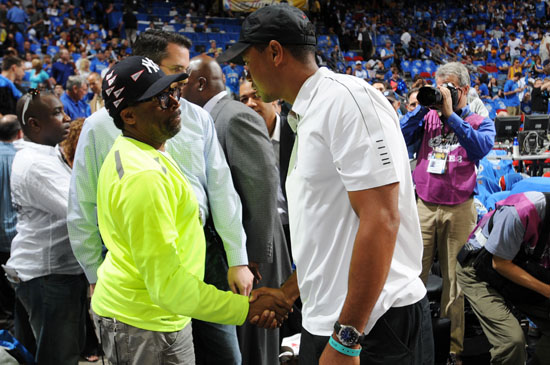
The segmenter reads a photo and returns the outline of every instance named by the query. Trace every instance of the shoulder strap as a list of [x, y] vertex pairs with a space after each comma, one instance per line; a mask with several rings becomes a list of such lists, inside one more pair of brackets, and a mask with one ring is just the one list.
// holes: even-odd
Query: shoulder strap
[[550, 230], [550, 193], [544, 193], [545, 199], [545, 214], [544, 219], [542, 223], [542, 230], [539, 236], [539, 240], [538, 241], [535, 249], [532, 256], [535, 260], [539, 261], [541, 257], [547, 242], [548, 242]]

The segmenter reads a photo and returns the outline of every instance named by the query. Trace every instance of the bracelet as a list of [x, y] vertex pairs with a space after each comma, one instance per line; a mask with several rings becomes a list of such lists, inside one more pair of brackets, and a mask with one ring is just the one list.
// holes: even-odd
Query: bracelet
[[330, 336], [329, 343], [332, 348], [341, 353], [345, 355], [354, 357], [359, 356], [361, 351], [361, 347], [357, 349], [353, 349], [345, 346], [336, 341], [332, 336]]

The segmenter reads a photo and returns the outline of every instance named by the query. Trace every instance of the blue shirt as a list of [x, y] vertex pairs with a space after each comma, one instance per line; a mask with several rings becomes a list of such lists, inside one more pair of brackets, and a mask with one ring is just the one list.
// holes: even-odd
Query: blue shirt
[[[469, 114], [471, 109], [467, 106], [459, 111], [460, 116], [456, 113], [452, 114], [445, 123], [448, 124], [455, 133], [461, 146], [466, 150], [469, 160], [474, 161], [479, 165], [479, 160], [485, 156], [492, 148], [494, 144], [495, 130], [494, 122], [489, 118], [484, 119], [477, 130], [475, 129], [461, 117]], [[407, 113], [400, 121], [401, 129], [407, 146], [414, 145], [423, 138], [424, 126], [424, 117], [431, 109], [419, 106], [413, 111]]]
[[11, 246], [11, 242], [17, 233], [16, 230], [17, 215], [15, 210], [12, 205], [10, 183], [11, 167], [16, 152], [15, 148], [11, 142], [0, 142], [0, 194], [1, 198], [0, 203], [0, 252], [9, 253]]
[[239, 94], [239, 81], [241, 74], [242, 76], [242, 71], [241, 67], [237, 65], [233, 68], [229, 65], [228, 65], [223, 68], [223, 72], [225, 75], [226, 81], [226, 85], [232, 93]]
[[[501, 67], [510, 66], [510, 62], [506, 60], [502, 60], [499, 58], [496, 62], [496, 66], [500, 68]], [[507, 74], [508, 72], [508, 70], [500, 70], [499, 68], [499, 73], [503, 74], [501, 73]]]
[[61, 84], [65, 89], [66, 80], [67, 82], [68, 77], [74, 74], [74, 70], [72, 65], [69, 63], [55, 62], [52, 66], [52, 70], [51, 74], [54, 79], [55, 79], [56, 83], [57, 84]]
[[535, 6], [536, 11], [535, 9], [536, 18], [541, 19], [546, 17], [545, 1], [539, 1]]
[[1, 75], [0, 76], [0, 88], [9, 88], [11, 91], [15, 99], [19, 99], [22, 95], [22, 93], [15, 85], [12, 81]]
[[485, 83], [481, 83], [479, 88], [480, 94], [480, 96], [487, 96], [489, 95], [489, 91], [488, 87]]
[[27, 18], [27, 16], [24, 10], [18, 7], [14, 6], [8, 10], [7, 15], [7, 19], [12, 23], [20, 24], [25, 22]]
[[390, 69], [391, 66], [394, 62], [394, 54], [392, 49], [384, 48], [383, 48], [381, 52], [381, 57], [383, 57], [391, 55], [393, 57], [388, 58], [385, 60], [383, 61], [385, 69]]
[[49, 77], [48, 73], [43, 70], [41, 70], [37, 75], [35, 69], [30, 69], [32, 70], [27, 71], [28, 78], [30, 82], [30, 87], [33, 88], [37, 88], [39, 83], [46, 83], [49, 78]]
[[[517, 92], [512, 94], [504, 96], [504, 101], [506, 106], [509, 107], [515, 107], [520, 106], [520, 100]], [[516, 90], [518, 87], [518, 83], [512, 80], [507, 80], [504, 86], [503, 92], [508, 92]]]
[[100, 61], [96, 58], [94, 58], [91, 62], [90, 67], [90, 71], [99, 73], [101, 76], [101, 72], [109, 67], [109, 65], [108, 61], [104, 60], [105, 61]]
[[80, 118], [85, 118], [91, 115], [91, 108], [84, 100], [80, 100], [76, 102], [71, 98], [70, 98], [66, 92], [61, 95], [60, 99], [63, 104], [65, 113], [73, 120]]

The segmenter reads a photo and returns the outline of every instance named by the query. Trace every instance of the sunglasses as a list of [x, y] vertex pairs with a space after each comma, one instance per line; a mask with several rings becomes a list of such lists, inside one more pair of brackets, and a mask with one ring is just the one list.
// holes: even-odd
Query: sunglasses
[[155, 99], [158, 101], [160, 108], [164, 110], [169, 108], [170, 104], [170, 101], [171, 97], [175, 99], [173, 100], [179, 101], [181, 91], [179, 87], [175, 87], [177, 88], [172, 88], [168, 90], [150, 98], [142, 101], [140, 103], [146, 102]]
[[26, 98], [22, 111], [22, 124], [25, 125], [26, 123], [26, 113], [30, 104], [31, 100], [40, 95], [40, 90], [36, 88], [30, 88], [28, 91], [28, 96], [26, 96]]

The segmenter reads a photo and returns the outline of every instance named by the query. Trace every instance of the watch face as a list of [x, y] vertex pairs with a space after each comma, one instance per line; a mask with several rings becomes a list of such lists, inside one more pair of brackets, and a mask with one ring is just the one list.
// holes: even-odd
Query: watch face
[[358, 335], [354, 329], [349, 327], [344, 327], [340, 332], [339, 338], [341, 342], [345, 345], [349, 345], [348, 346], [357, 344], [358, 340]]

